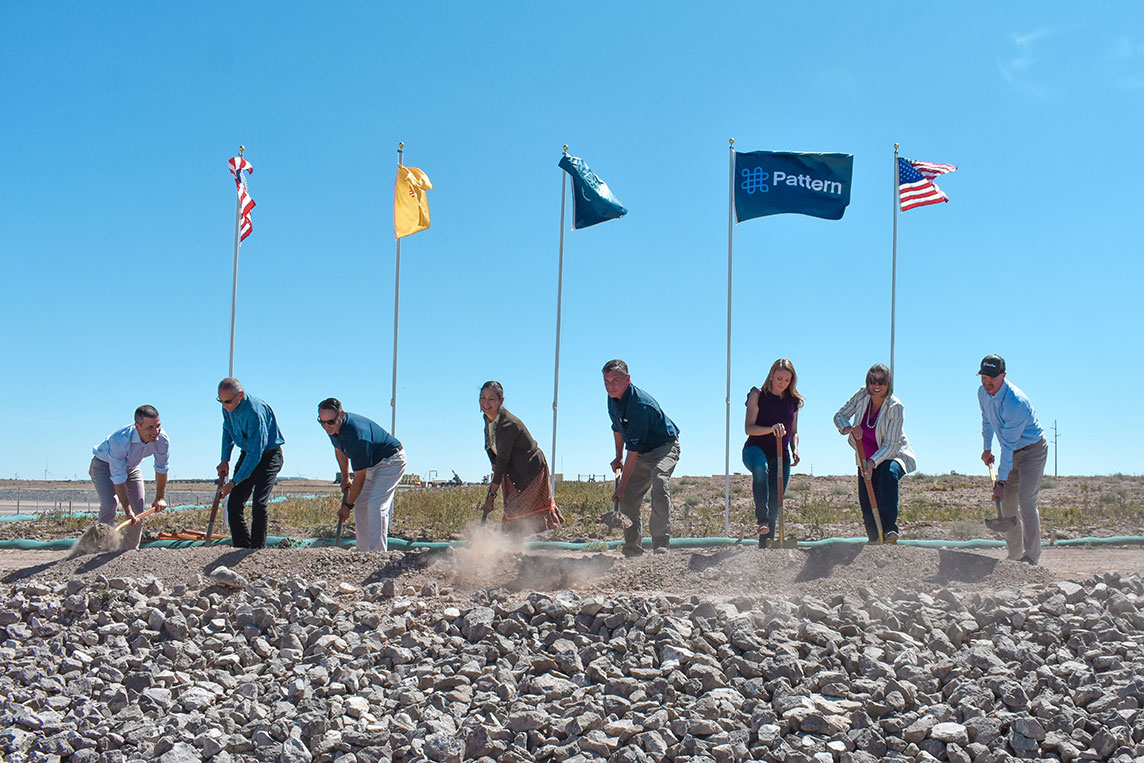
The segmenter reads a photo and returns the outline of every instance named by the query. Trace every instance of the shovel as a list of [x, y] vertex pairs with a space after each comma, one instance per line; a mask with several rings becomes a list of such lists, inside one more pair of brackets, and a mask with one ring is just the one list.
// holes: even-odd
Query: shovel
[[213, 530], [222, 497], [220, 491], [224, 480], [220, 477], [216, 488], [216, 492], [210, 514], [206, 531], [206, 536], [204, 541], [204, 545], [208, 546], [212, 543], [213, 537]]
[[[997, 514], [996, 518], [987, 518], [984, 523], [988, 529], [995, 532], [1004, 533], [1016, 526], [1016, 517], [1006, 517], [1002, 516], [1001, 501], [996, 499], [994, 502]], [[995, 464], [991, 463], [988, 465], [991, 481], [991, 485], [995, 485], [997, 478]]]
[[[139, 521], [146, 517], [160, 510], [157, 508], [150, 508], [136, 515], [135, 520]], [[127, 519], [115, 527], [115, 531], [118, 533], [134, 522], [130, 519]]]
[[783, 437], [776, 435], [776, 468], [777, 502], [778, 512], [777, 545], [781, 548], [797, 548], [797, 541], [793, 536], [787, 540], [785, 533], [785, 514], [783, 497], [784, 493], [783, 466]]
[[[97, 554], [113, 552], [119, 549], [122, 542], [121, 531], [133, 522], [130, 518], [114, 527], [98, 521], [87, 529], [73, 545], [68, 557], [72, 558], [86, 554]], [[151, 508], [136, 515], [136, 520], [141, 520], [159, 510], [158, 508]]]
[[[611, 511], [606, 512], [600, 516], [600, 521], [608, 527], [612, 529], [626, 529], [631, 527], [633, 523], [631, 518], [623, 514], [619, 509], [619, 501], [613, 501], [613, 507]], [[617, 469], [615, 472], [615, 488], [618, 489], [620, 483], [621, 471]]]
[[855, 436], [852, 432], [851, 437], [855, 446], [859, 461], [859, 467], [863, 475], [872, 512], [877, 527], [878, 535], [878, 543], [884, 543], [884, 537], [882, 524], [875, 494], [871, 478], [865, 474], [864, 465], [866, 458], [860, 436]]

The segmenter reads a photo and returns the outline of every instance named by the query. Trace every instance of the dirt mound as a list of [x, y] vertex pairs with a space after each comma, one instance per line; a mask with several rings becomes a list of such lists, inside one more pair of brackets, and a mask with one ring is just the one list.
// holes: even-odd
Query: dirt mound
[[[25, 552], [0, 556], [4, 583], [33, 578], [44, 581], [95, 578], [136, 578], [150, 573], [169, 585], [197, 586], [218, 567], [226, 566], [252, 581], [264, 578], [279, 581], [294, 577], [363, 586], [394, 579], [397, 591], [432, 584], [462, 593], [501, 588], [516, 593], [570, 589], [607, 596], [632, 591], [660, 591], [679, 595], [728, 598], [796, 594], [829, 595], [868, 588], [879, 594], [898, 590], [925, 591], [948, 587], [988, 590], [1054, 580], [1050, 569], [1011, 562], [984, 553], [902, 546], [831, 545], [805, 549], [766, 549], [731, 547], [719, 550], [674, 549], [667, 554], [628, 559], [613, 551], [591, 553], [579, 552], [526, 551], [502, 542], [480, 541], [459, 549], [361, 554], [334, 548], [241, 550], [226, 548], [146, 549], [70, 559], [62, 552]], [[40, 563], [27, 563], [31, 554], [38, 555]]]

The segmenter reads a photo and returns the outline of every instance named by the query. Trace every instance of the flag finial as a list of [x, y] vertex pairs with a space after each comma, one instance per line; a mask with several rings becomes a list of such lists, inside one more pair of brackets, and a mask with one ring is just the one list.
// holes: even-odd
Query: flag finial
[[245, 149], [244, 145], [240, 145], [239, 150], [240, 157], [244, 152]]
[[404, 143], [403, 142], [399, 142], [399, 149], [403, 149], [404, 145]]
[[563, 152], [566, 154], [568, 150], [568, 146], [569, 145], [565, 144], [563, 146]]
[[729, 143], [732, 148], [735, 142], [735, 139], [733, 137], [729, 139]]
[[900, 144], [896, 142], [894, 145], [894, 148], [896, 152], [899, 148]]

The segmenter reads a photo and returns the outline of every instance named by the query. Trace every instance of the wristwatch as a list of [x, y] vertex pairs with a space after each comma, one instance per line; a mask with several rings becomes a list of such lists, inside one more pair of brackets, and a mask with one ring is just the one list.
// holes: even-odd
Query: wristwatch
[[354, 508], [354, 503], [351, 503], [343, 499], [343, 505], [347, 506], [352, 509]]

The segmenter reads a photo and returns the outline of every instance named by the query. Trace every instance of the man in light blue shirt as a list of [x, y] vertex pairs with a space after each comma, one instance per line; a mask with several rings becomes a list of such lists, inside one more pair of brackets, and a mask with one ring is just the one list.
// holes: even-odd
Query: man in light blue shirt
[[[283, 464], [282, 448], [284, 440], [278, 428], [275, 415], [269, 405], [245, 392], [240, 381], [228, 376], [219, 383], [217, 399], [223, 408], [222, 459], [217, 468], [221, 484], [219, 491], [223, 496], [229, 495], [227, 510], [233, 546], [237, 548], [261, 548], [265, 546], [267, 519], [267, 507], [272, 489]], [[241, 449], [241, 455], [236, 465], [233, 479], [227, 483], [230, 457], [235, 444]], [[252, 496], [252, 522], [248, 531], [244, 516], [244, 504]]]
[[978, 394], [982, 415], [982, 431], [984, 448], [981, 458], [986, 465], [993, 464], [992, 441], [995, 435], [1001, 451], [996, 480], [993, 487], [993, 501], [1001, 500], [1001, 512], [1004, 517], [1016, 517], [1017, 521], [1006, 533], [1008, 558], [1037, 565], [1041, 551], [1040, 528], [1037, 500], [1047, 457], [1048, 447], [1031, 402], [1021, 390], [1006, 381], [1006, 367], [1004, 359], [998, 355], [988, 355], [981, 361], [979, 373], [981, 382]]
[[131, 523], [124, 534], [121, 549], [134, 549], [139, 547], [144, 524], [135, 517], [144, 510], [144, 483], [139, 465], [148, 456], [154, 456], [156, 494], [151, 506], [158, 510], [166, 509], [165, 492], [169, 463], [169, 440], [166, 432], [162, 430], [158, 412], [152, 405], [143, 405], [136, 408], [133, 424], [113, 433], [94, 449], [89, 473], [100, 501], [99, 522], [111, 525], [115, 524], [116, 506], [120, 506]]

